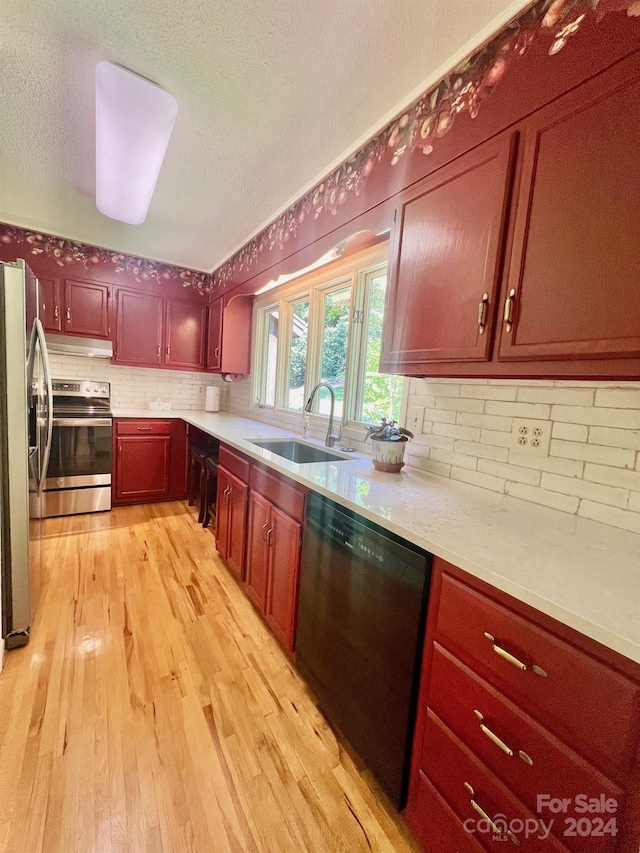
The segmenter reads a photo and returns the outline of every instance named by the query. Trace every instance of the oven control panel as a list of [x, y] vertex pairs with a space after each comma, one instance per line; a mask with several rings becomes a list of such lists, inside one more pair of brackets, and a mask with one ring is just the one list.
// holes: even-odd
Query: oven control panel
[[71, 380], [73, 381], [53, 379], [52, 384], [52, 390], [55, 395], [86, 397], [94, 397], [109, 398], [110, 394], [110, 383], [106, 382], [98, 382], [91, 380]]

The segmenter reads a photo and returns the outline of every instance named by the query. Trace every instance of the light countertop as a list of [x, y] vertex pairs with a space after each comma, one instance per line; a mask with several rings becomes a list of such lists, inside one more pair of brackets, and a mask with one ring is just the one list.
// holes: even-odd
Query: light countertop
[[370, 458], [359, 454], [340, 462], [296, 464], [250, 443], [247, 439], [286, 437], [292, 434], [260, 422], [224, 413], [189, 411], [156, 412], [145, 410], [114, 410], [115, 417], [179, 418], [313, 490], [333, 500], [608, 647], [640, 663], [640, 535], [407, 467], [399, 475], [374, 471]]

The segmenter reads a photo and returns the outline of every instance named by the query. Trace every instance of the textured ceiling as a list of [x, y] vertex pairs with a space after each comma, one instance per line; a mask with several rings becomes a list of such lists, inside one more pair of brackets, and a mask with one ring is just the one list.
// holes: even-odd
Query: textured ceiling
[[[290, 0], [74, 0], [4, 0], [0, 33], [0, 80], [2, 127], [0, 134], [0, 220], [101, 246], [210, 272], [280, 210], [374, 130], [465, 46], [474, 46], [529, 3], [525, 0], [327, 0], [315, 3]], [[146, 222], [137, 227], [108, 220], [94, 208], [94, 71], [101, 58], [118, 63], [158, 83], [178, 98], [177, 122]]]

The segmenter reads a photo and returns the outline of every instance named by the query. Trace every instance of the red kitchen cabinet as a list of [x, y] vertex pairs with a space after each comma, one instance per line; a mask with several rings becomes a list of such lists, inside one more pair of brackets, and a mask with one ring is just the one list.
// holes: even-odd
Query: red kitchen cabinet
[[271, 514], [272, 504], [252, 490], [249, 497], [249, 517], [247, 543], [247, 566], [245, 582], [245, 588], [249, 596], [260, 612], [264, 615], [266, 611], [270, 548], [268, 532], [271, 525]]
[[164, 364], [168, 367], [187, 369], [203, 369], [205, 361], [206, 305], [169, 299], [166, 300], [165, 349]]
[[[637, 853], [640, 837], [640, 667], [441, 560], [434, 558], [407, 806], [404, 813], [409, 825], [427, 853], [449, 849], [441, 840], [455, 838], [454, 851], [474, 850], [476, 841], [486, 850], [503, 850], [505, 841], [527, 850], [584, 853]], [[490, 822], [479, 823], [483, 811], [493, 821], [514, 829], [515, 838], [492, 831]], [[609, 811], [584, 810], [579, 798], [609, 802]], [[553, 812], [540, 794], [565, 804]], [[541, 820], [550, 827], [548, 838], [540, 838]], [[523, 832], [526, 822], [537, 830], [526, 838]]]
[[270, 550], [269, 559], [269, 578], [265, 616], [267, 622], [282, 645], [289, 653], [293, 652], [295, 637], [295, 625], [298, 595], [298, 585], [300, 569], [301, 537], [302, 525], [274, 506], [271, 510], [271, 526], [266, 533], [267, 546]]
[[503, 250], [504, 230], [510, 190], [515, 139], [512, 133], [485, 143], [424, 179], [401, 196], [398, 203], [391, 254], [390, 285], [386, 310], [381, 368], [388, 372], [420, 372], [425, 363], [441, 361], [487, 361], [490, 357]]
[[511, 256], [503, 297], [506, 304], [499, 349], [499, 359], [551, 360], [640, 357], [640, 163], [637, 150], [640, 137], [640, 62], [636, 56], [591, 80], [533, 115], [521, 125], [521, 170], [515, 210]]
[[216, 516], [216, 548], [229, 567], [239, 580], [243, 580], [244, 574], [246, 545], [245, 541], [246, 533], [246, 523], [249, 488], [247, 484], [221, 465], [218, 470], [218, 478]]
[[163, 299], [160, 297], [134, 293], [130, 291], [119, 289], [116, 294], [116, 329], [114, 353], [114, 362], [133, 364], [158, 366], [162, 364], [163, 330]]
[[57, 333], [61, 332], [62, 328], [62, 309], [61, 288], [59, 279], [38, 277], [40, 289], [40, 318], [46, 331]]
[[185, 423], [178, 419], [119, 419], [114, 420], [114, 443], [113, 452], [114, 464], [112, 494], [114, 504], [141, 503], [185, 498], [186, 492], [187, 440]]
[[110, 285], [66, 279], [64, 285], [64, 308], [63, 329], [66, 334], [92, 337], [97, 338], [109, 338], [110, 334], [109, 305]]
[[222, 362], [222, 333], [223, 311], [223, 300], [220, 298], [210, 304], [208, 309], [207, 330], [207, 348], [206, 365], [207, 369], [214, 371], [220, 370]]

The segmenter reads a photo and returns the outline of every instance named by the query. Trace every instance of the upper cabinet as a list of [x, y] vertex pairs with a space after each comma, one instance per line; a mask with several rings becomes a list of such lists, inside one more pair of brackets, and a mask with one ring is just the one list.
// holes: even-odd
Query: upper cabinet
[[114, 362], [121, 364], [161, 367], [180, 369], [203, 369], [205, 354], [206, 304], [169, 299], [153, 295], [139, 294], [119, 288], [116, 295], [116, 329], [114, 353]]
[[40, 318], [46, 331], [54, 333], [99, 338], [110, 338], [111, 332], [110, 305], [111, 285], [74, 279], [65, 279], [38, 275], [40, 290]]
[[165, 366], [170, 367], [187, 369], [204, 368], [205, 350], [206, 315], [207, 310], [206, 305], [189, 302], [167, 299], [165, 308], [166, 314], [166, 321]]
[[522, 125], [521, 172], [514, 213], [513, 244], [504, 295], [507, 305], [499, 349], [500, 359], [564, 359], [640, 357], [640, 157], [640, 75], [618, 67], [575, 90], [532, 116]]
[[396, 213], [382, 365], [388, 372], [408, 372], [427, 361], [486, 361], [491, 356], [491, 336], [500, 281], [504, 226], [510, 186], [514, 145], [513, 134], [488, 142], [421, 181], [400, 197]]
[[221, 368], [222, 334], [223, 299], [220, 298], [210, 304], [208, 311], [208, 326], [206, 366], [209, 370], [216, 371]]
[[381, 370], [412, 375], [522, 377], [637, 377], [640, 368], [640, 162], [637, 155], [640, 139], [640, 56], [639, 52], [564, 95], [504, 133], [440, 169], [399, 196], [391, 252], [390, 279]]
[[163, 346], [163, 301], [162, 297], [139, 294], [124, 290], [118, 290], [116, 296], [116, 328], [114, 360], [130, 364], [161, 366], [162, 362]]
[[64, 307], [63, 330], [66, 334], [75, 335], [83, 335], [98, 338], [108, 338], [110, 334], [109, 309], [110, 285], [66, 279], [64, 283]]
[[39, 310], [42, 323], [45, 330], [56, 333], [60, 333], [62, 329], [62, 312], [61, 285], [59, 279], [38, 277], [40, 289], [40, 305]]

